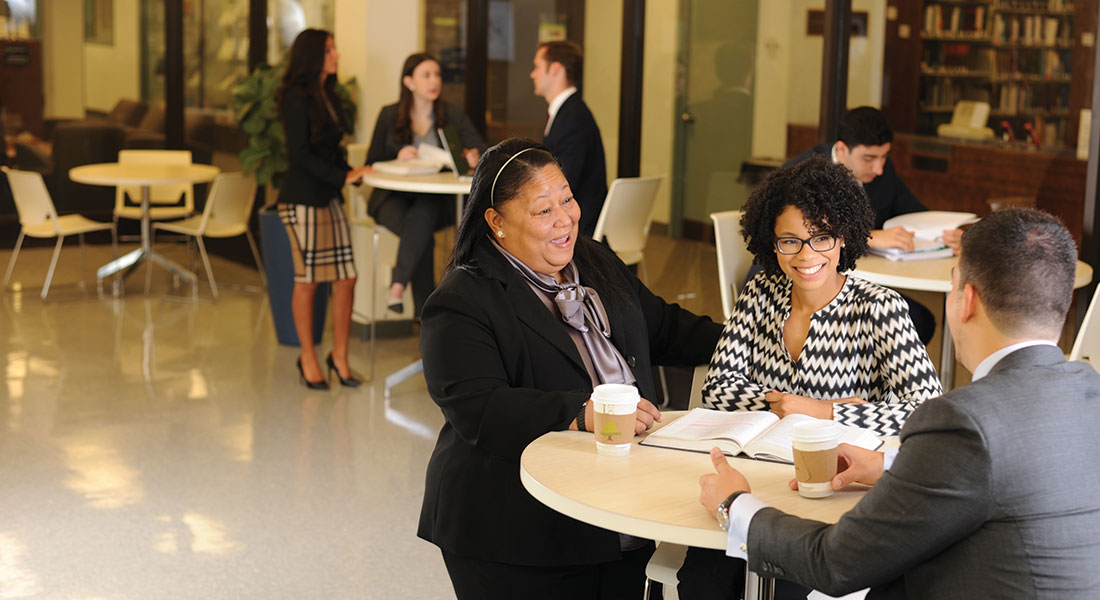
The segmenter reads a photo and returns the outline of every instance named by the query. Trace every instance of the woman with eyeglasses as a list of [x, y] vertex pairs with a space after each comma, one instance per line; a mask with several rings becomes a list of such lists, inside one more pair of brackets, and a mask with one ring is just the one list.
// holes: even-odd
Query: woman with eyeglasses
[[897, 435], [906, 418], [921, 401], [943, 394], [938, 376], [912, 325], [905, 302], [896, 292], [846, 274], [865, 253], [873, 216], [862, 188], [843, 167], [821, 158], [778, 171], [751, 194], [740, 223], [749, 250], [763, 269], [741, 292], [712, 361], [703, 390], [705, 405], [728, 410], [769, 410], [781, 416], [797, 413], [870, 429], [879, 435]]
[[[749, 250], [763, 268], [741, 292], [713, 356], [703, 389], [704, 405], [725, 410], [769, 410], [781, 416], [796, 413], [869, 429], [879, 435], [897, 435], [906, 418], [920, 403], [943, 393], [936, 371], [909, 317], [907, 304], [898, 293], [847, 274], [865, 252], [874, 217], [861, 184], [852, 178], [846, 167], [817, 156], [776, 172], [755, 189], [745, 206], [740, 225]], [[736, 598], [744, 583], [744, 561], [728, 557], [721, 551], [690, 548], [679, 574], [678, 596], [685, 600]], [[811, 590], [786, 580], [776, 580], [776, 599], [805, 598]]]

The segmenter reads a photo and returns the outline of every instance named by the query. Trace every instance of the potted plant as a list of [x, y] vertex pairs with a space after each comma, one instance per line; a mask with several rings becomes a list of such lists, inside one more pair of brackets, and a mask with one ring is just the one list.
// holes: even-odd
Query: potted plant
[[[299, 342], [293, 320], [291, 301], [293, 285], [293, 266], [291, 262], [289, 239], [274, 206], [278, 190], [289, 166], [285, 142], [285, 135], [279, 115], [276, 94], [282, 78], [283, 66], [261, 65], [241, 80], [234, 89], [232, 105], [239, 126], [249, 142], [239, 155], [242, 171], [256, 179], [263, 202], [259, 213], [260, 237], [269, 297], [277, 338], [280, 344], [298, 346]], [[357, 84], [353, 78], [343, 83], [337, 82], [335, 90], [341, 101], [343, 125], [348, 132], [354, 129], [357, 109], [352, 91]], [[321, 285], [317, 292], [313, 327], [314, 343], [320, 343], [323, 333], [329, 286]]]

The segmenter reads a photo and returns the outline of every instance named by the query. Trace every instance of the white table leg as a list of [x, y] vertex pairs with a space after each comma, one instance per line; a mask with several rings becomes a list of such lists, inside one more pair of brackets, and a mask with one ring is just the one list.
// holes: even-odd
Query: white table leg
[[384, 397], [388, 399], [390, 396], [390, 389], [417, 374], [421, 373], [423, 370], [422, 360], [419, 359], [414, 362], [385, 377]]
[[745, 591], [744, 596], [745, 600], [772, 600], [774, 596], [774, 579], [767, 577], [762, 577], [756, 573], [748, 569], [746, 563]]

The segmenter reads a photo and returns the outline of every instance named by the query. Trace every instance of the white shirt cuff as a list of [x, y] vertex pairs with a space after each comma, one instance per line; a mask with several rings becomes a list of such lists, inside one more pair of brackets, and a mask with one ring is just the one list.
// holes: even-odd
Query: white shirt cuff
[[898, 449], [894, 448], [884, 450], [883, 455], [883, 472], [890, 470], [895, 459], [898, 454]]
[[747, 538], [750, 524], [752, 519], [758, 511], [769, 506], [765, 502], [751, 494], [741, 494], [731, 505], [729, 511], [729, 521], [728, 538], [726, 554], [730, 557], [747, 560]]

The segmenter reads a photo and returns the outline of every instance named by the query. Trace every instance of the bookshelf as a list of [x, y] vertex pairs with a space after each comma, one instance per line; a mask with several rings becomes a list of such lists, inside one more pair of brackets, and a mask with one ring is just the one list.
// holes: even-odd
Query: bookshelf
[[1005, 139], [1036, 142], [1043, 147], [1063, 147], [1074, 142], [1077, 117], [1075, 103], [1080, 93], [1074, 94], [1072, 72], [1075, 50], [1075, 3], [1087, 0], [926, 0], [923, 4], [920, 31], [920, 55], [916, 133], [935, 134], [937, 126], [950, 120], [952, 106], [961, 99], [988, 102], [991, 110], [988, 126]]

